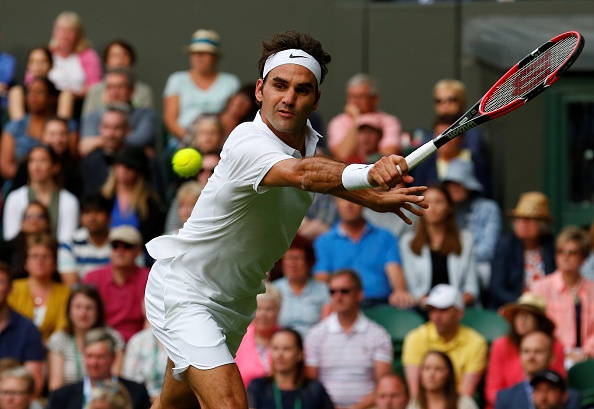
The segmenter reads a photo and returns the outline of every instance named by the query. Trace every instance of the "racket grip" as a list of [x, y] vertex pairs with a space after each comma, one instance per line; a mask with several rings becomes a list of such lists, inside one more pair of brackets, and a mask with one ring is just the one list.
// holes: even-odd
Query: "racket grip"
[[437, 148], [432, 140], [422, 145], [414, 151], [405, 157], [408, 167], [409, 171], [416, 167], [420, 163], [432, 154], [437, 150]]

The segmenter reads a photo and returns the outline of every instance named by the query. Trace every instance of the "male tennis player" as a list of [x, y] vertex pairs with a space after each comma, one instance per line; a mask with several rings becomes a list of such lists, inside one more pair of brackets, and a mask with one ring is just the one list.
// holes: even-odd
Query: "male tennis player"
[[188, 221], [177, 235], [158, 237], [147, 244], [148, 252], [157, 260], [152, 269], [146, 291], [146, 312], [155, 334], [163, 344], [170, 358], [162, 393], [153, 408], [188, 408], [247, 409], [248, 405], [241, 377], [233, 358], [256, 308], [256, 295], [264, 291], [265, 274], [288, 248], [313, 198], [313, 192], [331, 193], [383, 212], [393, 212], [410, 224], [402, 208], [420, 216], [426, 205], [422, 195], [423, 187], [394, 189], [400, 181], [411, 182], [404, 158], [397, 156], [385, 157], [373, 165], [347, 165], [324, 157], [313, 157], [319, 136], [311, 127], [307, 119], [311, 112], [317, 109], [320, 97], [319, 87], [325, 76], [330, 57], [313, 37], [295, 31], [275, 35], [270, 42], [265, 42], [259, 64], [261, 78], [256, 83], [256, 97], [262, 107], [253, 122], [239, 125], [230, 135], [223, 149], [220, 162], [207, 184]]

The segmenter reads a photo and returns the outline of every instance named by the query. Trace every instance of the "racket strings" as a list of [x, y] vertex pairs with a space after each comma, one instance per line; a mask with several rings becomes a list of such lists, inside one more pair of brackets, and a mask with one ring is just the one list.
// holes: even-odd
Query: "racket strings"
[[575, 35], [562, 39], [547, 50], [536, 57], [509, 77], [501, 84], [498, 87], [487, 100], [484, 106], [484, 112], [491, 112], [499, 109], [518, 99], [538, 86], [551, 74], [557, 70], [570, 56], [575, 47], [578, 39]]

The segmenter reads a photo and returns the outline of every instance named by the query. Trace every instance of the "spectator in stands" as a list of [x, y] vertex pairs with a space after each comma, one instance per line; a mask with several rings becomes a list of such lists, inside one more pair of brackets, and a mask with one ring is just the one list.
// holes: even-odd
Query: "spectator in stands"
[[400, 376], [394, 373], [387, 373], [378, 379], [375, 394], [375, 404], [374, 409], [405, 409], [409, 401], [408, 387], [404, 379]]
[[400, 263], [400, 255], [398, 247], [398, 239], [387, 230], [378, 228], [368, 223], [362, 216], [362, 206], [341, 198], [335, 198], [340, 219], [339, 223], [333, 229], [317, 238], [314, 243], [317, 261], [314, 267], [315, 278], [322, 281], [328, 281], [329, 275], [342, 269], [350, 269], [356, 271], [363, 283], [364, 297], [364, 306], [382, 303], [388, 303], [401, 308], [408, 308], [414, 304], [414, 298], [408, 291]]
[[12, 239], [8, 241], [2, 241], [0, 245], [0, 259], [9, 265], [12, 279], [21, 278], [26, 278], [28, 273], [25, 271], [26, 249], [27, 236], [43, 233], [51, 234], [50, 227], [50, 218], [49, 213], [46, 207], [37, 201], [31, 201], [26, 208], [23, 216], [19, 233]]
[[315, 256], [313, 248], [310, 242], [297, 234], [284, 256], [281, 261], [283, 277], [272, 283], [280, 290], [283, 300], [278, 321], [281, 326], [293, 328], [299, 332], [301, 336], [305, 337], [311, 327], [319, 322], [327, 314], [330, 300], [327, 284], [313, 279], [311, 275], [311, 270], [315, 261]]
[[170, 75], [167, 81], [164, 92], [164, 110], [163, 114], [165, 125], [171, 137], [174, 146], [185, 136], [187, 127], [202, 113], [218, 113], [223, 111], [228, 100], [240, 87], [240, 82], [235, 75], [218, 71], [218, 64], [222, 54], [220, 37], [215, 31], [200, 29], [193, 34], [191, 44], [185, 49], [189, 55], [191, 68], [187, 71], [179, 71]]
[[464, 311], [464, 303], [462, 295], [455, 286], [444, 284], [439, 284], [432, 289], [426, 301], [429, 319], [427, 323], [408, 333], [404, 341], [402, 359], [411, 396], [416, 396], [419, 391], [419, 377], [422, 370], [422, 363], [427, 352], [433, 350], [447, 352], [453, 363], [458, 393], [462, 395], [474, 396], [486, 365], [487, 355], [487, 343], [485, 338], [472, 329], [460, 324]]
[[477, 405], [471, 396], [460, 394], [457, 390], [456, 374], [452, 361], [446, 352], [432, 350], [426, 353], [421, 366], [418, 379], [418, 394], [408, 406], [407, 409], [436, 409], [445, 408], [468, 409], [478, 409]]
[[7, 180], [11, 180], [15, 177], [19, 163], [27, 156], [32, 148], [40, 144], [46, 121], [56, 115], [56, 107], [58, 91], [49, 79], [39, 77], [32, 80], [27, 87], [26, 101], [27, 113], [23, 118], [8, 122], [4, 127], [0, 141], [0, 175]]
[[278, 316], [282, 303], [282, 296], [279, 290], [267, 281], [266, 284], [266, 292], [257, 296], [257, 306], [255, 317], [248, 327], [245, 335], [236, 354], [235, 361], [241, 374], [246, 389], [255, 378], [271, 375], [271, 355], [270, 344], [273, 333], [279, 329], [278, 322]]
[[142, 237], [137, 229], [129, 225], [123, 225], [111, 229], [108, 238], [112, 248], [111, 263], [106, 266], [90, 272], [82, 279], [83, 283], [96, 286], [103, 300], [110, 300], [105, 305], [105, 315], [107, 324], [116, 329], [124, 338], [126, 342], [136, 333], [143, 329], [145, 322], [145, 316], [143, 308], [144, 302], [144, 292], [148, 277], [149, 269], [138, 266], [135, 261], [141, 253], [143, 244]]
[[205, 185], [197, 181], [189, 181], [182, 184], [177, 191], [175, 197], [169, 207], [166, 219], [166, 224], [165, 231], [176, 234], [183, 225], [188, 219]]
[[59, 90], [68, 90], [74, 93], [76, 99], [74, 113], [74, 118], [79, 119], [83, 100], [89, 87], [100, 81], [102, 76], [101, 59], [85, 36], [84, 29], [79, 15], [71, 11], [64, 11], [58, 15], [54, 23], [53, 31], [49, 46], [53, 56], [53, 65], [48, 76], [56, 85]]
[[[535, 409], [562, 409], [569, 408], [571, 404], [568, 400], [570, 395], [567, 387], [567, 383], [559, 373], [550, 370], [547, 370], [536, 373], [530, 383], [533, 389], [532, 398], [533, 396], [533, 404]], [[581, 407], [576, 404], [576, 408]]]
[[500, 237], [497, 244], [492, 266], [491, 279], [489, 289], [490, 308], [496, 309], [504, 304], [512, 302], [519, 298], [522, 293], [530, 288], [534, 282], [551, 273], [555, 270], [555, 256], [554, 239], [550, 232], [550, 226], [552, 219], [549, 213], [549, 205], [546, 196], [539, 192], [526, 192], [520, 196], [517, 206], [510, 213], [513, 219], [512, 224], [512, 232]]
[[[134, 91], [135, 77], [129, 69], [121, 67], [109, 69], [105, 76], [106, 105], [115, 104], [126, 104], [129, 109], [128, 119], [129, 127], [125, 137], [125, 144], [145, 148], [153, 148], [156, 141], [157, 123], [155, 113], [151, 108], [133, 107], [132, 102]], [[106, 109], [102, 107], [92, 112], [82, 118], [81, 137], [78, 147], [79, 154], [83, 157], [101, 147], [104, 140], [101, 136], [100, 130], [103, 114]]]
[[334, 196], [327, 194], [316, 194], [313, 201], [304, 218], [298, 230], [298, 234], [311, 241], [313, 241], [322, 234], [327, 232], [338, 220], [338, 214], [335, 201]]
[[[500, 309], [500, 313], [510, 324], [510, 330], [508, 334], [494, 340], [491, 346], [485, 381], [485, 397], [487, 409], [492, 408], [498, 391], [510, 387], [523, 380], [525, 376], [522, 367], [519, 350], [520, 341], [525, 334], [534, 331], [539, 331], [553, 337], [555, 325], [545, 313], [546, 299], [526, 291], [516, 302], [507, 304]], [[553, 357], [551, 364], [551, 368], [564, 375], [564, 347], [558, 340], [553, 338]]]
[[364, 116], [358, 121], [357, 138], [357, 142], [356, 149], [350, 157], [344, 159], [346, 163], [374, 163], [381, 158], [382, 155], [379, 151], [379, 143], [381, 140], [383, 131], [381, 122], [376, 119], [378, 118]]
[[547, 314], [556, 325], [555, 335], [565, 347], [566, 369], [574, 364], [589, 358], [594, 358], [594, 312], [591, 307], [594, 303], [594, 282], [584, 279], [580, 273], [580, 268], [590, 252], [591, 244], [588, 233], [579, 227], [569, 226], [563, 229], [556, 239], [556, 259], [557, 271], [537, 281], [532, 284], [532, 291], [547, 300], [546, 310]]
[[0, 373], [0, 408], [5, 409], [39, 409], [43, 406], [35, 401], [35, 381], [31, 373], [26, 367], [21, 366], [13, 368]]
[[11, 309], [8, 303], [8, 298], [12, 290], [11, 278], [8, 266], [4, 263], [0, 263], [0, 358], [4, 359], [11, 358], [18, 360], [31, 374], [35, 380], [34, 396], [40, 396], [44, 385], [43, 370], [45, 355], [45, 350], [42, 341], [40, 332], [31, 320]]
[[[136, 61], [136, 52], [132, 44], [122, 39], [116, 39], [109, 42], [105, 48], [103, 55], [104, 68], [108, 71], [115, 68], [126, 68], [132, 71]], [[105, 78], [96, 84], [90, 87], [85, 97], [82, 109], [82, 116], [83, 118], [92, 112], [104, 109], [109, 102], [109, 98], [106, 91], [106, 87]], [[131, 100], [131, 105], [135, 108], [146, 108], [153, 109], [153, 92], [150, 86], [143, 82], [136, 80], [133, 85], [134, 91]]]
[[259, 109], [255, 96], [255, 84], [245, 84], [236, 93], [231, 96], [222, 112], [220, 112], [219, 116], [223, 129], [223, 134], [225, 139], [237, 125], [244, 122], [253, 120]]
[[312, 379], [319, 380], [327, 390], [336, 408], [351, 407], [366, 408], [372, 406], [374, 399], [374, 391], [377, 380], [390, 371], [393, 357], [392, 342], [390, 336], [384, 328], [370, 320], [361, 312], [360, 305], [363, 300], [363, 288], [359, 276], [353, 270], [339, 270], [331, 275], [329, 282], [333, 313], [311, 329], [305, 340], [306, 374]]
[[47, 234], [30, 235], [27, 239], [27, 254], [25, 264], [25, 269], [28, 273], [28, 278], [13, 280], [13, 289], [8, 298], [9, 305], [16, 311], [32, 320], [40, 330], [44, 343], [48, 340], [51, 334], [64, 327], [66, 323], [66, 305], [70, 290], [67, 286], [54, 281], [52, 277], [56, 274], [57, 254], [57, 242], [51, 235]]
[[[40, 77], [47, 78], [53, 65], [53, 58], [50, 50], [47, 47], [39, 46], [29, 50], [27, 58], [27, 63], [24, 81], [24, 86], [16, 85], [10, 88], [8, 95], [8, 104], [9, 119], [16, 120], [23, 118], [26, 114], [25, 89], [34, 78]], [[60, 92], [57, 101], [57, 115], [63, 118], [71, 119], [73, 113], [74, 95], [71, 91], [66, 90]]]
[[65, 385], [81, 381], [87, 374], [81, 358], [83, 354], [85, 338], [88, 332], [96, 328], [103, 328], [113, 339], [115, 343], [115, 357], [112, 368], [112, 373], [119, 374], [122, 366], [125, 342], [121, 335], [111, 327], [106, 327], [104, 305], [98, 290], [94, 287], [87, 285], [77, 285], [71, 292], [66, 306], [67, 316], [66, 326], [52, 335], [47, 342], [48, 356], [48, 388], [50, 392]]
[[179, 148], [192, 147], [196, 149], [203, 154], [213, 152], [217, 152], [221, 150], [225, 139], [225, 137], [221, 121], [216, 114], [201, 114], [190, 124], [182, 141], [180, 141]]
[[110, 370], [115, 359], [115, 342], [105, 330], [98, 328], [88, 332], [85, 337], [83, 359], [87, 374], [83, 380], [73, 384], [67, 385], [54, 391], [50, 394], [47, 409], [80, 409], [84, 403], [91, 400], [93, 387], [100, 386], [105, 380], [115, 380], [123, 384], [130, 396], [133, 403], [132, 409], [148, 409], [150, 405], [150, 400], [144, 385], [119, 377]]
[[[540, 372], [549, 368], [552, 358], [552, 338], [546, 334], [538, 331], [534, 331], [524, 335], [520, 343], [520, 356], [523, 370], [525, 375], [523, 380], [513, 386], [498, 392], [495, 404], [495, 409], [506, 409], [510, 408], [527, 409], [532, 407], [532, 391], [531, 382], [534, 376]], [[580, 401], [580, 393], [574, 390], [570, 390], [568, 400], [565, 407], [567, 409], [577, 409], [581, 408]]]
[[32, 148], [27, 159], [27, 166], [29, 177], [28, 184], [13, 191], [7, 196], [4, 208], [3, 220], [4, 240], [11, 240], [18, 234], [24, 213], [30, 200], [36, 200], [43, 204], [49, 211], [52, 234], [60, 241], [68, 241], [79, 224], [79, 206], [78, 199], [71, 193], [59, 186], [61, 167], [58, 157], [52, 148], [47, 145], [40, 145]]
[[[273, 334], [270, 344], [272, 367], [272, 373], [268, 376], [254, 379], [247, 388], [249, 407], [255, 409], [283, 407], [300, 407], [314, 409], [330, 409], [334, 408], [329, 396], [321, 383], [315, 380], [309, 379], [305, 376], [303, 342], [299, 333], [292, 329], [286, 328], [277, 331]], [[280, 391], [279, 400], [276, 391]]]
[[358, 141], [358, 133], [359, 121], [365, 117], [372, 118], [382, 125], [382, 138], [380, 142], [380, 152], [385, 155], [396, 153], [401, 149], [401, 126], [399, 120], [394, 116], [378, 110], [380, 98], [378, 83], [376, 79], [367, 74], [360, 73], [351, 77], [347, 83], [346, 89], [347, 99], [344, 112], [333, 118], [328, 125], [328, 147], [331, 154], [335, 157], [344, 160], [356, 152]]
[[497, 203], [493, 200], [480, 196], [485, 189], [476, 177], [472, 163], [460, 160], [453, 160], [448, 167], [443, 182], [454, 204], [457, 225], [461, 229], [470, 231], [474, 239], [474, 247], [477, 263], [477, 271], [480, 281], [481, 289], [488, 293], [491, 270], [491, 264], [494, 257], [496, 244], [501, 230], [501, 212]]
[[[7, 53], [0, 50], [0, 118], [3, 118], [8, 105], [8, 93], [14, 82], [15, 73], [16, 69], [16, 59], [11, 55]], [[0, 41], [1, 39], [1, 33], [0, 31]]]
[[83, 196], [80, 204], [81, 222], [81, 227], [76, 230], [69, 241], [60, 243], [58, 254], [58, 268], [62, 281], [70, 286], [83, 279], [88, 272], [108, 264], [110, 260], [111, 248], [108, 239], [112, 203], [98, 192]]
[[594, 280], [594, 221], [590, 226], [588, 231], [589, 231], [590, 240], [593, 246], [587, 258], [582, 265], [581, 269], [581, 275], [586, 279], [590, 280]]
[[460, 230], [456, 223], [454, 212], [454, 204], [446, 189], [441, 185], [432, 185], [424, 193], [425, 199], [430, 202], [430, 206], [419, 220], [414, 231], [406, 232], [402, 237], [400, 243], [400, 250], [403, 268], [409, 290], [420, 307], [424, 305], [430, 290], [439, 284], [449, 284], [455, 287], [462, 293], [465, 305], [473, 305], [478, 299], [479, 288], [476, 267], [476, 259], [472, 234], [465, 230]]
[[110, 380], [101, 381], [101, 385], [95, 386], [92, 390], [91, 398], [87, 404], [83, 409], [133, 409], [133, 403], [129, 393], [124, 384], [118, 381]]

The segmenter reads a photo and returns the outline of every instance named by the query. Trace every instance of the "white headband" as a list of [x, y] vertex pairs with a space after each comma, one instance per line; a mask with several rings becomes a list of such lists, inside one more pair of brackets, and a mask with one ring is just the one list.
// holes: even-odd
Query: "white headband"
[[318, 85], [321, 79], [321, 67], [318, 61], [310, 55], [304, 51], [299, 49], [288, 49], [276, 53], [268, 57], [264, 66], [263, 74], [263, 78], [265, 78], [269, 72], [280, 65], [289, 64], [295, 64], [300, 65], [308, 69], [313, 73], [317, 80]]

